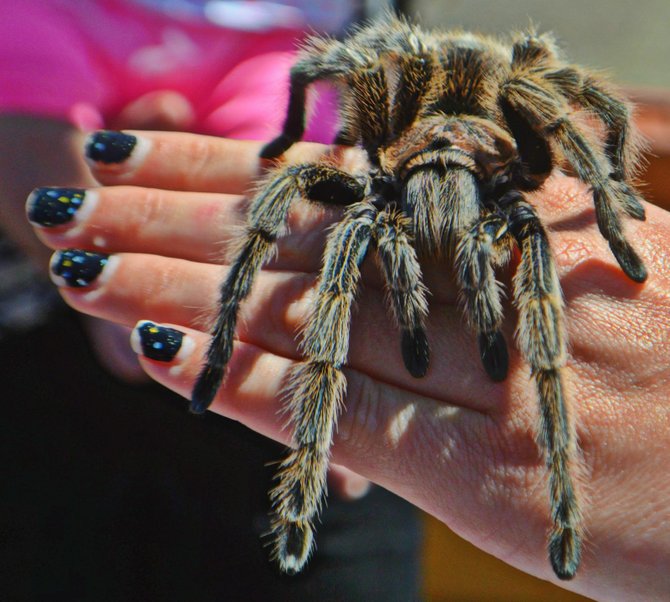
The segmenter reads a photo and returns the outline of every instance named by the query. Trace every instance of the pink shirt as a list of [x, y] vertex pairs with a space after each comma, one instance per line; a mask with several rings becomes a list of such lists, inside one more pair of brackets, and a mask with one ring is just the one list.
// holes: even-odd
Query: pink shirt
[[[288, 73], [298, 42], [303, 36], [300, 21], [286, 19], [277, 27], [259, 32], [224, 26], [193, 15], [178, 15], [152, 8], [150, 2], [125, 0], [0, 0], [0, 112], [41, 115], [67, 120], [85, 129], [101, 128], [128, 103], [149, 92], [160, 90], [172, 90], [183, 94], [193, 106], [196, 116], [193, 131], [239, 138], [265, 139], [277, 134], [283, 122], [288, 90]], [[326, 98], [305, 138], [329, 142], [334, 132], [332, 113]]]

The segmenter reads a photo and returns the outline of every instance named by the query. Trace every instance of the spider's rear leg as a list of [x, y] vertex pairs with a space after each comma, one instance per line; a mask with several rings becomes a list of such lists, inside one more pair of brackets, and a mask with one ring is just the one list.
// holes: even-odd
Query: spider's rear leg
[[483, 218], [464, 234], [457, 248], [456, 260], [457, 276], [461, 292], [461, 301], [466, 319], [473, 330], [478, 333], [479, 348], [483, 366], [492, 380], [501, 381], [505, 379], [508, 371], [508, 354], [506, 342], [500, 330], [503, 319], [503, 312], [501, 300], [501, 286], [495, 278], [494, 266], [509, 256], [506, 242], [508, 238], [508, 228], [507, 219], [502, 216], [490, 214]]
[[291, 70], [289, 94], [289, 98], [286, 117], [283, 126], [282, 133], [265, 145], [260, 152], [260, 157], [264, 159], [271, 159], [279, 157], [295, 143], [301, 139], [305, 130], [305, 110], [307, 86], [318, 78], [306, 72], [299, 63]]
[[195, 413], [202, 413], [209, 407], [220, 385], [233, 350], [233, 339], [240, 304], [249, 293], [254, 279], [261, 267], [275, 252], [277, 238], [283, 233], [289, 208], [293, 201], [301, 197], [330, 204], [350, 204], [363, 198], [363, 187], [356, 179], [341, 171], [326, 165], [303, 164], [284, 168], [277, 171], [252, 200], [245, 230], [229, 272], [220, 289], [219, 311], [204, 365], [194, 386], [190, 410]]
[[562, 373], [566, 352], [563, 310], [559, 281], [546, 235], [534, 210], [520, 196], [506, 208], [509, 218], [509, 228], [521, 251], [521, 261], [514, 279], [514, 298], [519, 314], [517, 337], [522, 352], [529, 363], [536, 382], [540, 405], [540, 439], [545, 451], [549, 475], [550, 499], [553, 525], [550, 535], [548, 550], [554, 572], [560, 579], [572, 579], [580, 563], [582, 534], [581, 515], [571, 470], [576, 450], [576, 438], [565, 401]]
[[[313, 38], [300, 59], [291, 69], [288, 107], [282, 133], [263, 147], [260, 154], [261, 158], [272, 159], [281, 155], [304, 135], [305, 127], [306, 94], [308, 86], [319, 81], [343, 82], [342, 90], [345, 96], [341, 101], [344, 108], [345, 121], [338, 135], [338, 142], [352, 143], [362, 138], [364, 145], [373, 139], [365, 131], [366, 124], [372, 124], [372, 130], [376, 130], [381, 126], [386, 127], [388, 96], [384, 74], [378, 54], [369, 48], [356, 43], [355, 39], [350, 39], [346, 45], [335, 40]], [[354, 112], [365, 112], [364, 122], [360, 122], [355, 115], [348, 115], [350, 108]], [[379, 138], [377, 130], [370, 135], [375, 139]]]
[[605, 144], [605, 152], [612, 165], [611, 179], [619, 183], [614, 185], [621, 188], [622, 208], [629, 216], [639, 220], [645, 220], [645, 210], [632, 182], [639, 160], [639, 152], [640, 142], [632, 125], [631, 111], [627, 103], [608, 88], [605, 83], [573, 67], [569, 67], [548, 73], [546, 77], [559, 88], [568, 99], [577, 103], [597, 115], [607, 129]]
[[418, 378], [424, 376], [428, 368], [430, 351], [425, 331], [425, 321], [428, 311], [425, 288], [422, 282], [421, 270], [411, 238], [411, 224], [409, 219], [398, 211], [387, 210], [379, 214], [375, 228], [375, 237], [379, 262], [385, 280], [391, 309], [402, 334], [401, 350], [404, 363], [411, 375]]
[[302, 346], [306, 359], [294, 372], [288, 390], [288, 409], [294, 429], [294, 448], [281, 464], [277, 486], [271, 491], [274, 513], [272, 528], [275, 539], [275, 555], [283, 571], [291, 573], [300, 571], [307, 560], [312, 548], [312, 521], [319, 510], [324, 496], [329, 454], [338, 413], [347, 383], [341, 369], [348, 355], [351, 308], [360, 274], [359, 267], [365, 256], [371, 237], [377, 210], [369, 203], [358, 203], [347, 210], [344, 220], [335, 227], [328, 239], [315, 302], [303, 333]]
[[550, 136], [557, 142], [566, 158], [580, 179], [590, 185], [593, 191], [597, 220], [600, 231], [607, 241], [613, 254], [628, 277], [637, 282], [643, 282], [647, 276], [647, 271], [642, 261], [625, 238], [617, 208], [628, 212], [631, 205], [627, 197], [628, 191], [627, 184], [611, 179], [609, 175], [611, 166], [607, 158], [589, 143], [568, 116], [566, 103], [558, 103], [546, 87], [529, 77], [518, 76], [503, 85], [503, 98], [534, 127]]
[[619, 184], [612, 184], [619, 189], [618, 197], [622, 209], [631, 217], [641, 220], [645, 220], [645, 210], [631, 180], [637, 166], [639, 151], [639, 142], [636, 138], [634, 129], [631, 125], [631, 112], [627, 103], [608, 87], [607, 82], [579, 68], [572, 66], [556, 67], [558, 53], [552, 38], [546, 34], [538, 36], [531, 33], [523, 36], [517, 40], [513, 46], [513, 56], [512, 67], [521, 71], [528, 69], [540, 75], [550, 88], [556, 88], [571, 105], [575, 103], [596, 115], [606, 127], [605, 152], [611, 164], [612, 172], [606, 175]]

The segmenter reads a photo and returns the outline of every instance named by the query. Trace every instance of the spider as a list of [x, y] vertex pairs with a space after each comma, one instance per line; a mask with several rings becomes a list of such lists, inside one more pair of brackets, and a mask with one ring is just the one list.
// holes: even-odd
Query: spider
[[428, 306], [418, 257], [443, 257], [453, 263], [465, 320], [476, 335], [484, 369], [493, 381], [505, 380], [508, 368], [507, 344], [501, 332], [503, 312], [496, 270], [509, 261], [511, 248], [518, 247], [519, 264], [512, 282], [514, 304], [518, 311], [517, 343], [535, 381], [540, 410], [540, 438], [548, 469], [552, 525], [547, 550], [553, 570], [560, 579], [572, 579], [580, 562], [583, 527], [572, 471], [576, 448], [574, 427], [569, 420], [562, 375], [566, 359], [566, 338], [561, 291], [546, 231], [526, 195], [541, 188], [553, 168], [566, 164], [592, 190], [598, 226], [625, 274], [635, 282], [645, 281], [647, 269], [623, 235], [621, 216], [644, 220], [644, 209], [632, 183], [639, 152], [626, 103], [599, 77], [563, 61], [551, 36], [530, 31], [514, 35], [509, 43], [466, 32], [426, 32], [408, 21], [390, 16], [356, 30], [344, 41], [314, 37], [306, 44], [291, 71], [289, 103], [282, 133], [262, 149], [261, 158], [277, 159], [304, 134], [307, 88], [316, 81], [332, 82], [339, 89], [341, 126], [335, 144], [361, 146], [369, 164], [359, 173], [348, 173], [327, 160], [275, 168], [251, 201], [247, 224], [231, 269], [221, 288], [220, 309], [204, 365], [193, 391], [191, 411], [203, 412], [220, 386], [232, 351], [238, 310], [261, 266], [271, 258], [293, 202], [301, 198], [319, 204], [344, 207], [343, 216], [328, 236], [314, 304], [301, 336], [303, 358], [287, 386], [288, 407], [294, 444], [279, 468], [276, 487], [271, 491], [274, 554], [283, 572], [300, 572], [313, 550], [313, 522], [323, 504], [330, 446], [347, 385], [342, 370], [347, 358], [352, 304], [364, 258], [373, 249], [385, 281], [392, 313], [401, 334], [401, 354], [408, 372], [419, 379], [429, 368], [429, 347], [425, 329]]

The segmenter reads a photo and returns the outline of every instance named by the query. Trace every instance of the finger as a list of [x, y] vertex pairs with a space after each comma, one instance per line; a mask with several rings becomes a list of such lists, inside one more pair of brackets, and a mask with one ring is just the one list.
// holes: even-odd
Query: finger
[[365, 496], [370, 491], [370, 482], [369, 480], [341, 465], [331, 463], [329, 467], [328, 478], [328, 484], [329, 490], [333, 491], [341, 499], [351, 501], [359, 499]]
[[[240, 225], [246, 221], [247, 202], [238, 195], [188, 193], [129, 187], [111, 187], [91, 190], [44, 188], [33, 191], [27, 202], [28, 217], [36, 226], [43, 241], [54, 248], [71, 247], [93, 249], [109, 253], [120, 251], [150, 253], [207, 262], [221, 262], [229, 258], [229, 251], [242, 232]], [[606, 245], [598, 233], [592, 201], [584, 186], [574, 178], [558, 175], [548, 180], [545, 192], [532, 198], [543, 214], [549, 231], [556, 231], [566, 239], [565, 243], [553, 241], [559, 270], [572, 268], [575, 264], [598, 255], [614, 264]], [[338, 210], [321, 211], [313, 203], [297, 202], [289, 215], [289, 234], [279, 239], [277, 257], [268, 267], [275, 269], [314, 271], [319, 269], [326, 229], [342, 215]], [[439, 282], [446, 266], [426, 266], [426, 278], [429, 283]], [[649, 230], [649, 236], [654, 237], [654, 229], [634, 221], [630, 226], [633, 237], [639, 230]], [[650, 254], [663, 246], [648, 244]], [[440, 286], [431, 287], [435, 294], [442, 295]], [[379, 280], [373, 271], [373, 285], [379, 285]], [[445, 301], [453, 298], [453, 290], [450, 296], [440, 298]]]
[[[106, 253], [123, 252], [146, 253], [205, 262], [221, 263], [230, 258], [230, 251], [243, 231], [247, 208], [247, 200], [239, 195], [169, 191], [134, 187], [118, 186], [93, 189], [39, 188], [32, 192], [26, 203], [26, 212], [42, 241], [52, 248], [82, 248]], [[323, 212], [306, 202], [297, 202], [290, 213], [288, 223], [289, 233], [278, 241], [278, 257], [267, 267], [300, 271], [317, 271], [327, 228], [339, 215], [338, 210]]]
[[[283, 420], [279, 416], [278, 394], [282, 389], [294, 362], [268, 352], [249, 344], [236, 341], [233, 357], [228, 367], [227, 377], [210, 409], [215, 412], [241, 422], [260, 433], [286, 444], [290, 443], [290, 434], [284, 427]], [[139, 321], [133, 331], [131, 337], [131, 346], [138, 355], [145, 372], [153, 379], [188, 399], [201, 365], [201, 358], [205, 351], [210, 337], [201, 332], [178, 325], [158, 324], [153, 322]]]
[[[261, 162], [258, 156], [263, 143], [252, 141], [239, 141], [185, 133], [136, 131], [120, 132], [95, 132], [85, 143], [85, 154], [96, 180], [108, 185], [125, 184], [174, 190], [241, 194], [247, 191], [261, 172]], [[290, 163], [315, 160], [326, 152], [327, 146], [300, 142], [286, 153], [285, 158]]]
[[[156, 321], [173, 323], [206, 331], [216, 315], [220, 281], [226, 276], [229, 268], [150, 255], [122, 253], [109, 256], [80, 250], [71, 249], [55, 252], [51, 262], [51, 272], [54, 282], [60, 287], [63, 298], [74, 308], [84, 313], [130, 326], [146, 315]], [[272, 351], [290, 357], [298, 357], [295, 339], [298, 330], [307, 313], [310, 299], [310, 290], [316, 280], [314, 275], [275, 271], [260, 273], [246, 303], [242, 306], [236, 336]], [[77, 274], [72, 264], [80, 266]]]
[[192, 127], [196, 117], [194, 108], [189, 100], [180, 93], [170, 90], [158, 90], [144, 95], [128, 104], [113, 120], [113, 127], [117, 126], [134, 129], [153, 130], [185, 131]]
[[[333, 450], [333, 460], [395, 491], [412, 492], [411, 484], [424, 480], [421, 457], [433, 444], [439, 450], [447, 446], [462, 447], [466, 443], [461, 431], [478, 438], [486, 426], [486, 418], [475, 412], [460, 412], [454, 408], [414, 394], [407, 394], [385, 384], [370, 383], [366, 376], [348, 368], [347, 375], [349, 383], [346, 407], [342, 412]], [[228, 367], [226, 380], [214, 399], [210, 410], [242, 423], [264, 435], [286, 444], [292, 441], [281, 406], [282, 393], [296, 362], [267, 352], [253, 345], [236, 341], [232, 359]], [[140, 321], [133, 331], [130, 342], [148, 376], [188, 399], [193, 385], [201, 367], [200, 359], [209, 342], [209, 336], [183, 327]], [[445, 469], [445, 481], [464, 478], [466, 472], [471, 480], [473, 465], [466, 468], [456, 466]], [[423, 432], [422, 422], [432, 420], [435, 428], [433, 433]], [[483, 465], [490, 460], [483, 455], [477, 460]]]
[[[54, 254], [52, 272], [65, 300], [78, 311], [130, 325], [143, 317], [205, 330], [217, 308], [219, 283], [229, 268], [147, 255], [118, 254], [108, 257], [84, 251], [68, 250]], [[413, 379], [404, 367], [400, 346], [400, 337], [385, 308], [383, 291], [367, 287], [361, 291], [351, 327], [349, 365], [377, 380], [463, 405], [487, 410], [500, 403], [506, 391], [484, 377], [474, 338], [465, 330], [459, 311], [435, 303], [428, 327], [435, 367], [422, 379]], [[298, 333], [309, 316], [316, 275], [266, 270], [260, 273], [250, 295], [242, 305], [235, 336], [278, 355], [294, 359], [299, 359]], [[83, 266], [83, 278], [60, 268], [64, 261]], [[443, 387], [446, 379], [454, 381], [447, 390]]]

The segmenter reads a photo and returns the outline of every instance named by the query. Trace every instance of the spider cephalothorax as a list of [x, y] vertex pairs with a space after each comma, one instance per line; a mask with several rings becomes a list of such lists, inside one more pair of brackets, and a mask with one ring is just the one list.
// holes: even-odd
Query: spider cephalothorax
[[[252, 200], [246, 230], [221, 292], [221, 305], [206, 363], [193, 392], [192, 411], [204, 411], [216, 393], [231, 355], [238, 309], [262, 264], [271, 257], [292, 203], [300, 197], [321, 204], [347, 206], [342, 219], [328, 236], [314, 307], [302, 333], [303, 360], [287, 387], [294, 445], [281, 466], [273, 492], [275, 553], [283, 571], [300, 571], [312, 549], [312, 523], [323, 499], [330, 446], [346, 383], [342, 370], [347, 358], [351, 308], [361, 264], [369, 250], [376, 254], [388, 290], [391, 309], [401, 333], [401, 351], [406, 368], [417, 378], [428, 370], [429, 348], [424, 326], [428, 306], [418, 256], [442, 257], [453, 263], [466, 321], [477, 335], [484, 369], [493, 380], [504, 380], [508, 369], [507, 346], [500, 329], [503, 319], [500, 287], [494, 270], [505, 263], [513, 246], [519, 248], [519, 264], [513, 282], [513, 300], [519, 313], [518, 343], [536, 381], [541, 415], [540, 440], [546, 452], [553, 528], [549, 540], [549, 555], [556, 575], [567, 580], [575, 574], [580, 560], [582, 526], [571, 468], [575, 451], [575, 431], [568, 418], [562, 380], [566, 349], [561, 292], [547, 236], [526, 193], [539, 189], [553, 168], [566, 163], [593, 191], [598, 226], [626, 275], [639, 283], [647, 277], [644, 265], [622, 235], [621, 215], [644, 220], [644, 210], [631, 181], [637, 156], [627, 105], [597, 77], [560, 59], [551, 37], [530, 32], [514, 36], [510, 44], [464, 32], [428, 33], [392, 16], [356, 32], [344, 42], [315, 38], [306, 46], [291, 72], [289, 107], [282, 134], [263, 148], [263, 158], [277, 158], [303, 135], [306, 88], [320, 79], [337, 84], [341, 101], [341, 128], [335, 142], [364, 148], [369, 164], [364, 170], [350, 175], [327, 161], [280, 167], [272, 173]], [[589, 112], [603, 127], [575, 118], [578, 112]]]

